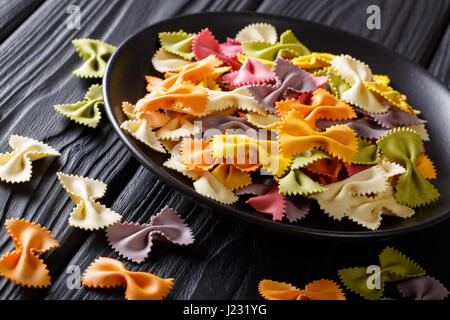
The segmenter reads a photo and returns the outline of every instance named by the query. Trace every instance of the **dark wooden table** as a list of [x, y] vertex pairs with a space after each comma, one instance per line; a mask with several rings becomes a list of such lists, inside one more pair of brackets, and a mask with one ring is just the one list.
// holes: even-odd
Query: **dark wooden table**
[[[87, 37], [96, 38], [117, 45], [138, 29], [171, 16], [206, 11], [252, 11], [279, 14], [318, 22], [355, 33], [391, 48], [427, 69], [446, 85], [450, 85], [450, 53], [449, 0], [290, 0], [138, 0], [134, 1], [90, 0], [0, 0], [0, 152], [8, 151], [8, 137], [12, 134], [20, 134], [44, 141], [61, 151], [62, 157], [44, 159], [33, 163], [33, 179], [28, 183], [15, 185], [0, 183], [0, 207], [1, 213], [0, 254], [13, 250], [13, 244], [3, 225], [6, 219], [20, 217], [42, 224], [52, 231], [62, 247], [43, 255], [50, 269], [53, 285], [46, 289], [25, 289], [0, 278], [0, 299], [122, 299], [124, 290], [69, 289], [67, 268], [73, 264], [83, 270], [98, 256], [120, 257], [107, 245], [104, 231], [88, 232], [70, 227], [66, 221], [74, 205], [59, 183], [55, 172], [61, 171], [96, 178], [108, 183], [108, 191], [102, 202], [123, 215], [123, 221], [146, 222], [166, 204], [176, 208], [192, 228], [196, 237], [195, 246], [179, 247], [161, 243], [155, 244], [149, 259], [141, 265], [125, 262], [130, 269], [151, 272], [163, 277], [175, 277], [175, 283], [168, 299], [258, 299], [257, 284], [263, 277], [294, 283], [300, 286], [320, 278], [337, 279], [337, 269], [344, 267], [377, 263], [377, 253], [387, 245], [393, 246], [419, 262], [428, 272], [450, 287], [449, 263], [446, 259], [450, 237], [450, 220], [428, 230], [390, 241], [370, 243], [346, 243], [298, 238], [275, 233], [208, 211], [164, 185], [134, 159], [119, 140], [105, 116], [97, 129], [91, 129], [75, 124], [54, 111], [53, 104], [79, 101], [91, 82], [72, 76], [71, 72], [81, 62], [70, 41], [75, 38]], [[367, 7], [375, 3], [381, 7], [381, 30], [370, 30], [366, 27]], [[71, 3], [81, 7], [81, 30], [71, 30], [66, 27], [67, 8]], [[349, 293], [348, 298], [358, 298]]]

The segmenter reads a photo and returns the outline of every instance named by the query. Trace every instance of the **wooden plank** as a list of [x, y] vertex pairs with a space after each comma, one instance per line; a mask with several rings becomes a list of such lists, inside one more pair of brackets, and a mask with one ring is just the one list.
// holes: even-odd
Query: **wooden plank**
[[[337, 0], [291, 1], [280, 1], [264, 0], [257, 12], [272, 13], [314, 21], [348, 31], [377, 42], [400, 53], [413, 61], [426, 65], [439, 41], [441, 35], [448, 22], [450, 2], [445, 0], [433, 1], [433, 5], [428, 0], [415, 0], [411, 1], [397, 0], [349, 0], [345, 1]], [[381, 29], [369, 30], [366, 26], [366, 21], [369, 16], [366, 12], [369, 5], [378, 5], [381, 10]]]
[[17, 0], [13, 1], [7, 0], [0, 0], [0, 43], [22, 24], [22, 22], [30, 16], [45, 0]]
[[[387, 243], [352, 244], [308, 240], [277, 234], [227, 218], [199, 207], [160, 182], [134, 160], [119, 141], [106, 120], [95, 130], [80, 127], [63, 118], [52, 109], [52, 104], [79, 100], [91, 82], [71, 77], [71, 71], [81, 62], [69, 42], [72, 38], [89, 36], [117, 44], [140, 27], [173, 15], [202, 11], [221, 10], [253, 10], [258, 8], [258, 1], [153, 1], [149, 2], [113, 1], [48, 1], [0, 46], [0, 68], [5, 71], [5, 77], [0, 78], [0, 128], [0, 152], [6, 151], [7, 139], [10, 134], [17, 133], [44, 140], [63, 152], [61, 159], [44, 159], [34, 164], [34, 178], [30, 184], [14, 186], [0, 184], [1, 224], [9, 217], [23, 217], [42, 224], [52, 230], [62, 247], [42, 256], [50, 267], [54, 285], [45, 290], [23, 289], [2, 279], [0, 283], [0, 299], [44, 298], [49, 299], [117, 299], [123, 296], [123, 290], [68, 289], [66, 267], [70, 265], [79, 266], [82, 272], [97, 256], [119, 257], [107, 244], [103, 231], [89, 233], [67, 226], [67, 218], [74, 205], [56, 179], [55, 172], [60, 171], [89, 176], [103, 180], [109, 184], [108, 192], [102, 202], [122, 214], [125, 221], [145, 222], [162, 207], [167, 204], [177, 209], [192, 227], [197, 238], [196, 245], [184, 248], [161, 243], [155, 244], [149, 259], [140, 266], [125, 262], [131, 270], [149, 271], [163, 277], [175, 277], [176, 281], [170, 298], [177, 299], [228, 299], [257, 298], [257, 283], [262, 277], [292, 282], [302, 287], [306, 282], [325, 277], [336, 279], [336, 270], [341, 267], [376, 263], [376, 255]], [[330, 7], [337, 7], [337, 2], [314, 1], [307, 0], [294, 7], [290, 1], [264, 1], [257, 10], [291, 15], [332, 25], [364, 34], [366, 25], [350, 21], [362, 19], [353, 14], [343, 20], [353, 7], [344, 7], [331, 13]], [[389, 15], [383, 20], [391, 30], [380, 35], [371, 30], [373, 39], [402, 53], [407, 53], [409, 58], [420, 61], [426, 54], [402, 39], [406, 37], [413, 41], [415, 36], [426, 40], [430, 28], [425, 28], [424, 35], [414, 25], [410, 28], [409, 15], [416, 15], [417, 9], [426, 12], [425, 21], [441, 21], [439, 12], [421, 7], [410, 6], [408, 10], [400, 10], [400, 17]], [[448, 242], [448, 223], [427, 231], [388, 243], [415, 258], [432, 274], [448, 283], [448, 267], [428, 249]], [[79, 4], [82, 10], [82, 27], [80, 31], [67, 29], [64, 24], [66, 17], [65, 8], [69, 4]], [[13, 246], [5, 231], [0, 236], [0, 249], [2, 253], [12, 250]], [[399, 28], [403, 28], [403, 37], [398, 38]]]
[[434, 55], [432, 60], [428, 68], [429, 71], [448, 87], [450, 88], [450, 24], [447, 28], [445, 33], [441, 41], [437, 50]]
[[[52, 231], [64, 248], [55, 252], [52, 272], [58, 275], [65, 263], [90, 234], [67, 226], [67, 218], [73, 206], [70, 200], [60, 186], [56, 176], [57, 171], [93, 177], [105, 181], [110, 185], [106, 197], [101, 201], [107, 205], [111, 204], [137, 169], [138, 164], [122, 145], [106, 119], [94, 130], [77, 125], [55, 112], [52, 106], [56, 104], [81, 100], [92, 81], [72, 77], [72, 70], [82, 62], [69, 41], [74, 38], [87, 37], [98, 38], [117, 45], [143, 26], [167, 17], [193, 11], [189, 1], [170, 2], [161, 0], [149, 2], [113, 1], [47, 1], [11, 36], [0, 45], [0, 67], [2, 71], [0, 102], [0, 152], [8, 151], [8, 137], [12, 134], [18, 134], [45, 141], [62, 152], [60, 159], [50, 158], [34, 163], [33, 178], [30, 183], [15, 185], [0, 183], [1, 225], [9, 218], [22, 217], [42, 224]], [[195, 11], [228, 9], [253, 10], [257, 4], [253, 2], [223, 1], [215, 5], [208, 1], [195, 1]], [[23, 289], [1, 278], [0, 285], [0, 296], [10, 298], [18, 297], [29, 298], [40, 296], [44, 291]], [[71, 30], [66, 27], [66, 9], [69, 4], [79, 5], [82, 13], [81, 30]], [[5, 252], [14, 249], [7, 232], [2, 232], [0, 238], [0, 251]]]

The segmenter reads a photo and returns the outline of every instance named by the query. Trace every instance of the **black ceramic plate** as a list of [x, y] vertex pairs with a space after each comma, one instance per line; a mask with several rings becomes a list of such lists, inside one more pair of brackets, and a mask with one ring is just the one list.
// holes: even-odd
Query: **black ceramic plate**
[[[325, 26], [305, 21], [270, 15], [251, 13], [203, 13], [172, 18], [150, 26], [140, 31], [121, 44], [110, 60], [103, 81], [103, 93], [108, 116], [121, 140], [136, 158], [157, 177], [189, 198], [219, 214], [228, 214], [240, 219], [278, 231], [305, 236], [334, 239], [383, 239], [395, 237], [425, 228], [440, 222], [450, 215], [450, 206], [449, 167], [447, 162], [450, 158], [450, 111], [449, 107], [450, 97], [449, 91], [422, 68], [406, 60], [398, 54], [375, 43], [351, 34]], [[152, 150], [121, 130], [119, 125], [127, 119], [121, 110], [122, 101], [134, 103], [146, 93], [144, 76], [149, 74], [158, 75], [151, 65], [151, 58], [159, 47], [158, 32], [182, 30], [194, 33], [208, 26], [221, 42], [225, 40], [227, 36], [232, 37], [243, 27], [254, 22], [265, 22], [274, 25], [280, 33], [287, 29], [292, 29], [302, 43], [313, 51], [336, 53], [347, 53], [367, 63], [376, 74], [385, 74], [391, 77], [394, 88], [406, 94], [411, 105], [422, 112], [422, 117], [429, 121], [427, 126], [432, 141], [426, 144], [427, 152], [434, 161], [438, 172], [438, 179], [434, 182], [441, 194], [439, 201], [430, 206], [417, 209], [413, 218], [405, 219], [384, 216], [381, 227], [375, 231], [366, 230], [356, 224], [345, 219], [340, 222], [334, 221], [315, 206], [306, 218], [295, 224], [275, 222], [268, 216], [256, 212], [242, 200], [232, 206], [227, 206], [198, 194], [194, 189], [191, 181], [175, 171], [161, 166], [168, 156]]]

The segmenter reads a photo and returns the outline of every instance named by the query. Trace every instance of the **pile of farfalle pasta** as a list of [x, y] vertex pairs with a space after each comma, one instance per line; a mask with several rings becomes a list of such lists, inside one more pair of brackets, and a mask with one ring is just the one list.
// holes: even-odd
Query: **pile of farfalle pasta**
[[346, 217], [369, 229], [376, 230], [380, 225], [383, 214], [405, 218], [414, 215], [414, 207], [428, 205], [440, 196], [429, 180], [437, 177], [434, 166], [424, 149], [423, 142], [429, 140], [425, 125], [426, 121], [418, 117], [419, 112], [408, 104], [407, 97], [391, 87], [389, 76], [373, 74], [369, 66], [349, 55], [312, 52], [301, 43], [290, 29], [278, 36], [277, 30], [269, 24], [257, 23], [246, 26], [232, 38], [220, 43], [208, 27], [196, 33], [176, 32], [159, 33], [161, 47], [152, 58], [153, 68], [164, 75], [146, 77], [148, 93], [134, 104], [123, 102], [123, 111], [130, 119], [122, 123], [122, 128], [154, 150], [171, 155], [163, 165], [178, 171], [192, 179], [196, 192], [225, 204], [233, 204], [241, 196], [246, 197], [246, 203], [259, 212], [270, 215], [276, 220], [298, 221], [306, 216], [313, 198], [328, 215], [337, 220]]

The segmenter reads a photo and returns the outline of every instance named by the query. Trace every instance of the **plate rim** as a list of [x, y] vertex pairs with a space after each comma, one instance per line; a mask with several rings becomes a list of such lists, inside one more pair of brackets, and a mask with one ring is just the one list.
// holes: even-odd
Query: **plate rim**
[[228, 215], [243, 221], [278, 232], [290, 234], [297, 236], [330, 240], [386, 240], [403, 236], [434, 226], [450, 218], [450, 211], [436, 217], [415, 224], [394, 229], [382, 230], [347, 231], [321, 230], [294, 224], [280, 223], [244, 212], [204, 196], [167, 175], [159, 166], [134, 147], [131, 139], [137, 140], [122, 130], [119, 121], [115, 115], [109, 91], [112, 68], [126, 45], [142, 33], [160, 24], [182, 18], [208, 15], [209, 16], [237, 15], [254, 17], [283, 19], [308, 24], [322, 28], [330, 29], [347, 37], [353, 38], [380, 47], [410, 64], [412, 68], [418, 69], [437, 85], [445, 88], [441, 82], [437, 79], [425, 68], [393, 50], [378, 43], [347, 31], [315, 22], [281, 15], [248, 11], [216, 11], [173, 16], [149, 25], [132, 34], [118, 45], [115, 51], [108, 61], [102, 81], [102, 90], [106, 114], [116, 133], [129, 152], [147, 169], [159, 179], [196, 203], [208, 208]]

